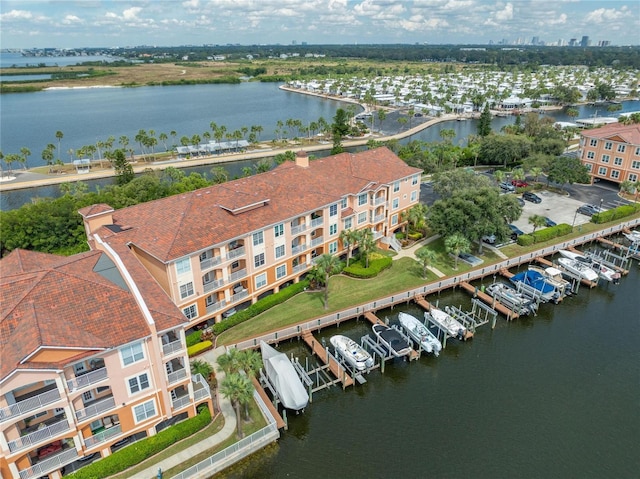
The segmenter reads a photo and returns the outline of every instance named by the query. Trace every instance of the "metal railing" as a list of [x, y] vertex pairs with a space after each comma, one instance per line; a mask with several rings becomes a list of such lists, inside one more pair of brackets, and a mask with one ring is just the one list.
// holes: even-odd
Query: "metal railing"
[[393, 295], [320, 317], [251, 339], [227, 346], [239, 349], [256, 348], [261, 341], [272, 343], [301, 336], [302, 332], [306, 330], [315, 330], [363, 315], [366, 311], [375, 311], [389, 307], [399, 303], [413, 300], [415, 296], [432, 294], [457, 285], [462, 282], [469, 282], [489, 275], [498, 274], [501, 269], [514, 267], [524, 263], [532, 262], [538, 257], [550, 255], [568, 247], [582, 244], [595, 240], [599, 237], [605, 236], [619, 232], [624, 228], [630, 228], [640, 224], [640, 219], [635, 219], [630, 221], [585, 235], [554, 245], [494, 264], [482, 268], [478, 268], [463, 274], [433, 282], [417, 288], [397, 293]]
[[381, 196], [374, 199], [373, 204], [375, 206], [382, 204], [386, 202], [386, 198], [385, 196]]
[[101, 368], [97, 369], [76, 377], [67, 381], [67, 384], [70, 391], [83, 388], [101, 381], [108, 378], [106, 366]]
[[304, 244], [300, 244], [292, 247], [292, 254], [294, 255], [304, 251], [308, 248], [308, 246], [305, 242]]
[[66, 431], [70, 428], [68, 421], [65, 419], [62, 420], [33, 432], [25, 435], [15, 440], [8, 443], [9, 450], [13, 453], [22, 449], [35, 446], [37, 444], [57, 436]]
[[203, 283], [203, 292], [206, 293], [220, 288], [224, 286], [226, 280], [222, 279], [217, 280], [206, 283]]
[[234, 303], [243, 299], [249, 296], [249, 294], [248, 290], [243, 290], [243, 291], [233, 294], [230, 301]]
[[79, 458], [79, 456], [75, 447], [71, 447], [71, 448], [57, 454], [51, 456], [26, 469], [18, 471], [20, 479], [29, 479], [43, 476], [54, 470], [59, 469], [63, 466], [72, 462]]
[[184, 379], [187, 375], [186, 369], [184, 368], [168, 373], [167, 378], [168, 384], [172, 384], [179, 381]]
[[229, 277], [229, 282], [233, 282], [239, 279], [243, 278], [247, 276], [247, 270], [245, 269], [241, 269], [230, 274]]
[[245, 247], [243, 246], [238, 248], [228, 251], [226, 257], [227, 260], [232, 259], [245, 254]]
[[122, 429], [120, 424], [119, 424], [100, 432], [99, 433], [83, 439], [87, 448], [90, 448], [96, 445], [104, 442], [113, 437], [122, 434]]
[[177, 410], [182, 408], [190, 404], [191, 404], [191, 400], [188, 394], [185, 395], [180, 397], [174, 400], [172, 400], [172, 408], [173, 410]]
[[298, 273], [304, 271], [309, 267], [306, 263], [301, 263], [303, 264], [299, 264], [293, 267], [293, 271], [294, 273]]
[[314, 247], [318, 245], [323, 243], [323, 237], [321, 236], [311, 240], [311, 247]]
[[373, 218], [372, 224], [373, 223], [377, 223], [382, 221], [385, 219], [385, 215], [383, 214], [379, 214], [381, 215], [375, 215]]
[[225, 307], [226, 306], [226, 302], [227, 301], [223, 300], [206, 306], [206, 314], [210, 314], [219, 310]]
[[200, 261], [200, 267], [201, 271], [205, 271], [221, 263], [223, 259], [222, 256], [213, 256], [213, 257], [205, 259]]
[[53, 389], [0, 409], [0, 422], [2, 422], [9, 419], [40, 408], [57, 401], [61, 399], [60, 391], [57, 389]]
[[181, 350], [184, 349], [184, 345], [181, 340], [176, 340], [169, 343], [165, 344], [162, 345], [163, 355], [166, 356]]
[[319, 218], [312, 219], [311, 222], [311, 226], [312, 228], [318, 226], [323, 225], [324, 219], [324, 217], [317, 217]]
[[115, 400], [113, 396], [100, 400], [93, 404], [83, 409], [76, 411], [75, 413], [77, 420], [82, 421], [100, 414], [115, 407]]
[[308, 224], [306, 223], [304, 223], [299, 225], [291, 227], [291, 234], [294, 235], [298, 234], [304, 231], [308, 228]]

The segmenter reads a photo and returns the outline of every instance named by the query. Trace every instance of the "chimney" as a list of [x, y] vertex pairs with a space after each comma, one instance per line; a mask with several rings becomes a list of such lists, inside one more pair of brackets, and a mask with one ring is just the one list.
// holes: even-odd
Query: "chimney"
[[302, 150], [301, 150], [296, 153], [296, 159], [295, 161], [297, 166], [308, 168], [309, 164], [309, 159], [306, 151]]

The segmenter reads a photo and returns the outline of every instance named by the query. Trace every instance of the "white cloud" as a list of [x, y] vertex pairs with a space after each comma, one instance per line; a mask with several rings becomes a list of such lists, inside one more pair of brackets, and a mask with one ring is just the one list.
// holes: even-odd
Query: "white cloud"
[[498, 21], [505, 21], [513, 19], [513, 6], [511, 3], [507, 3], [504, 8], [505, 9], [495, 12], [495, 19]]
[[0, 15], [0, 21], [23, 20], [28, 20], [33, 18], [33, 14], [31, 12], [23, 10], [13, 10]]
[[124, 20], [138, 20], [137, 15], [142, 11], [142, 7], [131, 7], [131, 8], [124, 10], [122, 16]]
[[83, 23], [83, 21], [78, 17], [74, 15], [66, 15], [62, 23], [66, 25], [76, 24]]
[[626, 15], [630, 15], [625, 6], [621, 10], [600, 8], [591, 12], [587, 14], [585, 18], [586, 22], [600, 24], [604, 23], [611, 22], [623, 19]]

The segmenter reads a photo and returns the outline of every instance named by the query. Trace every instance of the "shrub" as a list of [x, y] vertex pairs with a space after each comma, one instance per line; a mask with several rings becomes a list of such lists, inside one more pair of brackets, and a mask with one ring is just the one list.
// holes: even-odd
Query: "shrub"
[[531, 234], [527, 234], [519, 236], [517, 242], [521, 246], [529, 246], [535, 243], [545, 242], [554, 238], [568, 234], [572, 231], [571, 226], [566, 224], [560, 224], [555, 226], [542, 229]]
[[173, 444], [192, 435], [203, 428], [211, 422], [211, 417], [209, 409], [205, 407], [200, 410], [198, 415], [194, 417], [181, 422], [161, 431], [155, 435], [139, 441], [108, 456], [84, 467], [77, 471], [65, 476], [72, 479], [94, 479], [103, 478], [123, 471], [166, 449]]
[[632, 215], [636, 212], [636, 208], [632, 205], [623, 205], [613, 209], [594, 214], [591, 218], [591, 222], [597, 224], [609, 222], [617, 219]]
[[186, 336], [186, 343], [187, 347], [193, 346], [201, 341], [202, 334], [202, 330], [198, 330]]
[[534, 239], [533, 235], [527, 234], [523, 234], [519, 236], [518, 235], [517, 241], [518, 245], [523, 246], [529, 246], [533, 244], [535, 240]]
[[420, 232], [413, 232], [408, 235], [409, 239], [413, 240], [414, 241], [420, 240], [423, 236], [424, 235]]
[[369, 260], [369, 268], [365, 268], [365, 264], [363, 260], [353, 263], [347, 268], [346, 267], [342, 272], [349, 276], [363, 279], [375, 277], [382, 271], [392, 266], [392, 259], [389, 257], [382, 257]]
[[207, 340], [208, 341], [203, 341], [195, 344], [195, 345], [190, 346], [187, 348], [188, 356], [191, 357], [201, 353], [212, 348], [213, 347], [213, 343], [211, 341]]

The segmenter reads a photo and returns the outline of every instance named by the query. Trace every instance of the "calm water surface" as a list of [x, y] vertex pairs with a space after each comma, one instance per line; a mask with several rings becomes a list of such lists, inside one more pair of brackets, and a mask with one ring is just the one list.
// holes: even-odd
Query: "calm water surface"
[[[508, 323], [500, 317], [495, 331], [483, 325], [472, 340], [464, 344], [451, 340], [439, 358], [425, 357], [414, 363], [397, 362], [367, 376], [368, 383], [343, 391], [339, 388], [317, 393], [303, 415], [289, 417], [290, 428], [275, 447], [254, 456], [224, 476], [230, 478], [387, 478], [410, 477], [464, 478], [635, 478], [640, 467], [640, 309], [637, 293], [640, 287], [640, 271], [636, 262], [619, 286], [607, 285], [591, 290], [584, 289], [558, 306], [543, 304], [537, 317]], [[333, 333], [345, 334], [357, 340], [370, 331], [368, 323], [352, 321], [316, 335], [328, 339]], [[449, 293], [427, 299], [469, 308], [470, 298], [464, 293]], [[302, 358], [310, 354], [302, 342], [283, 343], [280, 349]], [[377, 313], [394, 323], [400, 310], [420, 315], [418, 307], [408, 306]]]

